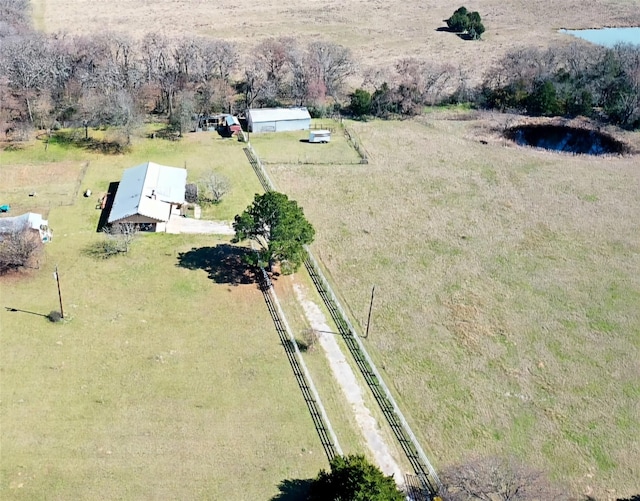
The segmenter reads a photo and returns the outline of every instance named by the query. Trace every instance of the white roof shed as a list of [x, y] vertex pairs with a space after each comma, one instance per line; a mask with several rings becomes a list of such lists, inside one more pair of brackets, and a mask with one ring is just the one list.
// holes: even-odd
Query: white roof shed
[[308, 130], [310, 127], [311, 117], [306, 107], [297, 107], [295, 108], [272, 108], [250, 109], [247, 112], [247, 124], [250, 132], [276, 132], [285, 131]]
[[185, 190], [187, 175], [186, 169], [164, 166], [152, 162], [148, 162], [125, 170], [117, 190], [108, 220], [109, 224], [136, 216], [141, 216], [152, 220], [165, 222], [169, 220], [172, 205], [182, 205], [185, 201]]
[[[21, 231], [25, 229], [30, 229], [38, 231], [43, 242], [49, 242], [52, 238], [52, 233], [48, 226], [48, 221], [43, 219], [41, 214], [29, 212], [19, 216], [0, 218], [0, 235]], [[0, 241], [2, 241], [2, 237], [0, 237]]]

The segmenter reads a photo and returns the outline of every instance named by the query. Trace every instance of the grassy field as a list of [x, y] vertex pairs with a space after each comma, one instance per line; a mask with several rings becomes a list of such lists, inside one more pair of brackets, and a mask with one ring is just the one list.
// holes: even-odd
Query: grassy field
[[[489, 127], [501, 117], [483, 116], [462, 121], [460, 114], [446, 112], [416, 121], [352, 123], [370, 155], [368, 166], [268, 166], [278, 186], [300, 202], [318, 231], [314, 248], [349, 306], [354, 319], [364, 326], [372, 284], [377, 287], [370, 339], [366, 342], [439, 468], [475, 454], [513, 453], [567, 483], [574, 493], [591, 493], [599, 499], [637, 494], [640, 457], [640, 201], [636, 192], [640, 182], [637, 157], [592, 157], [558, 154], [507, 145]], [[627, 137], [638, 144], [638, 135]]]
[[[192, 134], [179, 143], [160, 140], [138, 140], [130, 155], [104, 156], [62, 145], [33, 142], [20, 150], [2, 152], [0, 197], [27, 211], [45, 205], [54, 235], [38, 268], [23, 276], [0, 278], [1, 379], [0, 394], [1, 449], [0, 470], [0, 499], [89, 499], [98, 497], [109, 499], [267, 499], [277, 494], [280, 480], [310, 478], [328, 463], [259, 290], [253, 284], [232, 286], [228, 268], [216, 259], [209, 265], [182, 256], [198, 255], [197, 249], [229, 243], [213, 236], [141, 235], [128, 255], [105, 260], [93, 257], [89, 249], [103, 236], [95, 232], [99, 217], [94, 197], [71, 196], [76, 185], [92, 188], [96, 196], [121, 175], [122, 169], [147, 160], [188, 168], [190, 178], [211, 167], [230, 178], [233, 190], [222, 204], [212, 209], [218, 218], [227, 219], [244, 208], [260, 188], [238, 142], [218, 140], [216, 134]], [[361, 451], [359, 439], [335, 383], [324, 377], [318, 383], [346, 451]], [[65, 322], [53, 325], [44, 317], [59, 306], [52, 271], [59, 266], [65, 314]], [[329, 374], [322, 358], [314, 355], [311, 366], [315, 374]], [[27, 197], [31, 189], [39, 196]]]
[[37, 27], [49, 32], [61, 31], [88, 34], [108, 30], [126, 32], [136, 37], [155, 32], [160, 25], [163, 34], [179, 37], [186, 33], [219, 38], [238, 43], [244, 55], [262, 39], [274, 36], [293, 36], [304, 42], [322, 39], [342, 44], [352, 49], [361, 71], [367, 68], [380, 69], [402, 57], [412, 56], [455, 63], [471, 74], [483, 71], [490, 62], [512, 47], [526, 45], [545, 46], [552, 42], [569, 43], [576, 40], [556, 32], [560, 28], [576, 29], [609, 26], [640, 26], [640, 0], [602, 0], [586, 3], [580, 0], [553, 2], [542, 0], [504, 2], [497, 0], [477, 0], [465, 4], [468, 9], [479, 11], [487, 30], [481, 43], [469, 43], [450, 33], [436, 30], [445, 26], [444, 19], [448, 18], [459, 5], [443, 0], [415, 2], [354, 0], [346, 1], [332, 0], [316, 3], [300, 0], [290, 0], [284, 3], [271, 0], [241, 5], [231, 2], [205, 2], [170, 0], [159, 2], [132, 2], [125, 0], [97, 3], [87, 0], [57, 0], [54, 4], [46, 0], [33, 0], [33, 9]]
[[320, 165], [343, 164], [359, 164], [361, 158], [345, 136], [343, 127], [336, 121], [322, 120], [323, 127], [329, 127], [333, 130], [331, 140], [328, 144], [308, 143], [309, 131], [304, 131], [252, 134], [250, 138], [251, 143], [258, 152], [262, 161], [269, 164], [316, 164]]

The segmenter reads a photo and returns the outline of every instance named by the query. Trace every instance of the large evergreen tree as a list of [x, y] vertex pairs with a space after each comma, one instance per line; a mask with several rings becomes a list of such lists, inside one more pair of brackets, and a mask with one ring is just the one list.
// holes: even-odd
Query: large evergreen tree
[[480, 15], [477, 11], [469, 12], [464, 6], [457, 9], [450, 18], [446, 20], [447, 25], [451, 31], [459, 33], [466, 33], [471, 38], [475, 40], [480, 38], [485, 29], [484, 25], [482, 24]]
[[336, 456], [330, 463], [330, 473], [322, 469], [311, 486], [308, 501], [404, 501], [405, 495], [399, 490], [392, 476], [386, 476], [379, 468], [367, 461], [363, 455], [350, 455], [346, 456]]
[[236, 216], [233, 226], [236, 233], [233, 241], [237, 242], [249, 239], [259, 244], [258, 256], [260, 264], [270, 266], [273, 262], [278, 261], [283, 265], [283, 273], [294, 272], [300, 265], [304, 258], [304, 250], [303, 246], [312, 242], [315, 235], [315, 230], [305, 217], [302, 208], [298, 206], [297, 202], [288, 199], [287, 195], [276, 192], [268, 192], [262, 195], [256, 194], [253, 203], [241, 214]]

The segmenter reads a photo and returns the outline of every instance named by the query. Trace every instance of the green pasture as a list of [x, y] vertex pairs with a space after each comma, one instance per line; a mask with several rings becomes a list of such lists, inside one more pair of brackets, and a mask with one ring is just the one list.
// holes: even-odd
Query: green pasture
[[[34, 141], [1, 153], [0, 162], [0, 195], [23, 209], [69, 204], [72, 200], [74, 186], [79, 185], [81, 194], [88, 188], [92, 190], [91, 202], [95, 202], [99, 196], [107, 191], [110, 183], [119, 181], [124, 169], [149, 161], [170, 166], [186, 168], [188, 172], [188, 182], [196, 182], [207, 172], [211, 170], [226, 177], [229, 181], [231, 188], [219, 205], [203, 207], [203, 218], [222, 220], [231, 220], [249, 204], [254, 194], [261, 191], [260, 185], [248, 164], [242, 144], [233, 139], [225, 139], [214, 133], [187, 134], [181, 141], [135, 138], [131, 149], [125, 154], [105, 155], [88, 150], [69, 143], [52, 140], [47, 145], [44, 139]], [[69, 165], [53, 183], [46, 183], [59, 169], [63, 161]], [[28, 181], [22, 180], [22, 173], [26, 169], [29, 174]], [[39, 194], [35, 197], [27, 197], [32, 190]], [[91, 136], [100, 135], [101, 131], [90, 131]]]
[[590, 491], [602, 497], [613, 487], [621, 498], [636, 493], [640, 461], [640, 230], [637, 158], [570, 156], [506, 145], [491, 126], [493, 116], [460, 120], [447, 111], [418, 120], [403, 122], [403, 144], [398, 144], [395, 122], [348, 123], [363, 141], [371, 163], [359, 166], [269, 165], [275, 184], [299, 202], [318, 232], [313, 247], [355, 320], [364, 329], [372, 285], [377, 287], [370, 334], [365, 343], [437, 468], [477, 455], [512, 454], [548, 472], [576, 494]]
[[[29, 204], [50, 204], [49, 223], [54, 232], [53, 242], [48, 244], [36, 270], [0, 279], [1, 378], [0, 415], [2, 434], [0, 465], [0, 499], [94, 499], [268, 499], [278, 493], [278, 483], [286, 479], [309, 479], [328, 463], [261, 294], [254, 284], [237, 284], [233, 269], [218, 251], [230, 242], [216, 237], [155, 234], [140, 235], [127, 255], [99, 260], [91, 251], [102, 235], [96, 232], [100, 211], [95, 208], [97, 197], [120, 178], [123, 169], [150, 160], [166, 165], [187, 166], [190, 181], [210, 167], [231, 179], [232, 193], [210, 212], [216, 219], [228, 219], [247, 206], [260, 186], [242, 150], [242, 144], [204, 133], [190, 135], [180, 142], [138, 139], [129, 154], [106, 156], [62, 144], [29, 143], [17, 151], [2, 151], [0, 196]], [[25, 165], [54, 173], [62, 163], [69, 168], [68, 181], [54, 189], [47, 184], [19, 185], [12, 174]], [[53, 271], [58, 265], [65, 321], [53, 324], [44, 317], [59, 307]], [[329, 400], [345, 425], [349, 426], [334, 387]], [[62, 192], [75, 186], [86, 163], [77, 197]], [[87, 199], [81, 194], [88, 187], [95, 193]], [[355, 444], [354, 431], [349, 431], [347, 443]], [[27, 196], [30, 189], [38, 191], [38, 197]]]

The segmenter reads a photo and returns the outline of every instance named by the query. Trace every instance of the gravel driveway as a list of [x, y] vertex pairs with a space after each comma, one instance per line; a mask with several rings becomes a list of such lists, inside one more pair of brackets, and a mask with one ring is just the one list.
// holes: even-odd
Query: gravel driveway
[[166, 223], [166, 232], [172, 234], [206, 234], [229, 235], [234, 235], [235, 233], [230, 223], [226, 221], [215, 221], [182, 217], [178, 216], [174, 216]]

